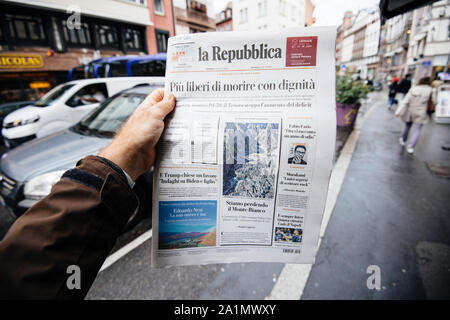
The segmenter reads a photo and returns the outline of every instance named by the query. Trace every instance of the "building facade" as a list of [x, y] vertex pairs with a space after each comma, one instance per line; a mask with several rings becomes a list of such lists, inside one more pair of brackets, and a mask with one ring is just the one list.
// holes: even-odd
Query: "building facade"
[[[344, 37], [345, 31], [351, 26], [353, 15], [351, 11], [344, 12], [344, 16], [342, 24], [337, 28], [336, 45], [336, 55], [335, 55], [337, 70], [341, 69], [342, 53]], [[351, 47], [350, 51], [350, 53], [352, 49]], [[349, 47], [348, 44], [347, 47]]]
[[348, 72], [355, 73], [360, 79], [375, 79], [377, 75], [378, 63], [379, 59], [378, 54], [380, 31], [380, 17], [378, 8], [373, 7], [360, 10], [352, 20], [351, 24], [344, 32], [344, 38], [342, 41], [342, 45], [340, 57], [341, 63], [340, 67]]
[[[172, 18], [171, 1], [137, 0], [50, 0], [35, 2], [20, 0], [2, 1], [0, 35], [0, 103], [21, 100], [34, 100], [57, 84], [67, 81], [68, 70], [97, 58], [128, 54], [137, 55], [165, 51], [166, 46], [162, 41], [167, 41], [168, 35], [174, 35], [173, 23], [168, 23]], [[161, 2], [160, 11], [156, 14], [154, 5]], [[162, 33], [167, 36], [163, 39], [158, 33]], [[152, 20], [157, 20], [160, 26]]]
[[202, 32], [210, 32], [216, 30], [214, 8], [214, 4], [213, 0], [173, 0], [175, 23], [175, 35]]
[[233, 20], [233, 30], [238, 31], [277, 30], [291, 27], [306, 26], [314, 23], [313, 13], [314, 7], [310, 0], [281, 0], [277, 1], [269, 0], [234, 0], [232, 4]]
[[414, 10], [412, 14], [411, 33], [409, 39], [409, 47], [406, 66], [407, 72], [412, 74], [415, 81], [419, 80], [422, 77], [428, 76], [434, 79], [440, 72], [448, 72], [450, 55], [450, 0], [433, 2], [433, 4]]
[[406, 75], [407, 57], [409, 43], [409, 39], [411, 32], [412, 15], [410, 11], [401, 15], [396, 16], [386, 21], [381, 30], [380, 58], [379, 71], [379, 79], [384, 80], [395, 77], [401, 78]]
[[168, 38], [175, 35], [175, 29], [173, 7], [171, 0], [146, 0], [152, 24], [147, 26], [146, 31], [146, 35], [148, 47], [148, 53], [153, 54], [167, 51], [167, 44]]
[[233, 29], [232, 8], [232, 2], [229, 2], [224, 10], [221, 11], [216, 17], [216, 31], [232, 31]]

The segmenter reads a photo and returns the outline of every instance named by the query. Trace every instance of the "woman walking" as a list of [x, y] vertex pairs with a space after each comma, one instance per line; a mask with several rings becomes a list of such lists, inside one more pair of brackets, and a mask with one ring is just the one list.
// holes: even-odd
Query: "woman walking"
[[[406, 145], [406, 149], [409, 154], [414, 153], [414, 148], [417, 142], [423, 125], [429, 121], [429, 117], [427, 113], [427, 110], [429, 103], [435, 103], [434, 99], [433, 90], [430, 84], [430, 77], [426, 77], [419, 80], [418, 84], [412, 87], [407, 94], [397, 109], [395, 113], [396, 116], [401, 118], [405, 123], [405, 128], [402, 137], [400, 137], [399, 141], [402, 146]], [[412, 134], [408, 143], [408, 137], [412, 127]]]
[[392, 81], [388, 88], [388, 102], [389, 108], [390, 110], [393, 105], [393, 104], [397, 104], [397, 100], [395, 98], [398, 91], [398, 85], [399, 79], [396, 77], [395, 76], [392, 80]]

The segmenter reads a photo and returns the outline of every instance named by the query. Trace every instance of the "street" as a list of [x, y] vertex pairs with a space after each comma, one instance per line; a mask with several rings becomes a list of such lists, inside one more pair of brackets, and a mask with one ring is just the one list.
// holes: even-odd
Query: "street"
[[[450, 202], [450, 179], [433, 175], [427, 165], [437, 163], [448, 166], [450, 162], [450, 153], [441, 148], [450, 144], [450, 127], [430, 122], [425, 128], [414, 155], [408, 155], [397, 142], [403, 125], [388, 109], [384, 92], [374, 92], [361, 109], [359, 117], [365, 116], [360, 133], [351, 161], [314, 265], [308, 277], [300, 277], [290, 284], [294, 287], [305, 288], [300, 294], [302, 299], [401, 299], [450, 298], [448, 286], [450, 275], [449, 246], [450, 242], [448, 209]], [[267, 299], [271, 295], [285, 264], [269, 263], [232, 264], [182, 267], [159, 269], [151, 269], [151, 241], [147, 240], [99, 274], [86, 299]], [[378, 265], [381, 271], [381, 290], [371, 290], [367, 288], [367, 266]]]

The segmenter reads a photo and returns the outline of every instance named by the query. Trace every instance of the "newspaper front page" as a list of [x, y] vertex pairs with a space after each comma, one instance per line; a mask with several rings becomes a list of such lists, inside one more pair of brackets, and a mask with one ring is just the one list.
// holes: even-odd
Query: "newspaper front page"
[[243, 33], [237, 32], [190, 34], [169, 38], [165, 90], [176, 96], [176, 108], [159, 143], [158, 161], [154, 170], [152, 266], [158, 266], [242, 262], [314, 263], [325, 204], [335, 145], [336, 125], [335, 100], [335, 28], [331, 27], [290, 29], [276, 32]]

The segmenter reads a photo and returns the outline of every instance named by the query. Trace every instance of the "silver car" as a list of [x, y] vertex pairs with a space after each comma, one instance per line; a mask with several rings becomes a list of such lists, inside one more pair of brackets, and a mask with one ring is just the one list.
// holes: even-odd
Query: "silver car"
[[[3, 155], [0, 164], [0, 201], [2, 205], [11, 208], [17, 217], [48, 194], [52, 187], [66, 170], [74, 167], [78, 160], [88, 155], [95, 155], [108, 144], [115, 133], [150, 92], [157, 88], [163, 87], [163, 82], [150, 85], [141, 85], [123, 91], [109, 98], [80, 122], [71, 128], [40, 139], [34, 140], [18, 147]], [[136, 219], [141, 218], [151, 212], [152, 171], [150, 171], [138, 178], [134, 190], [140, 199], [140, 209]]]

